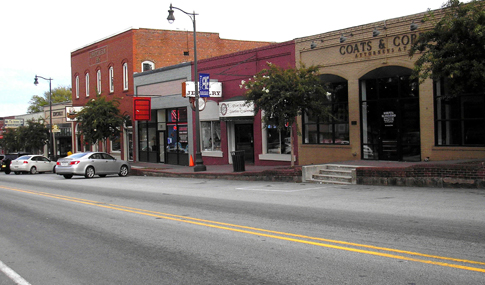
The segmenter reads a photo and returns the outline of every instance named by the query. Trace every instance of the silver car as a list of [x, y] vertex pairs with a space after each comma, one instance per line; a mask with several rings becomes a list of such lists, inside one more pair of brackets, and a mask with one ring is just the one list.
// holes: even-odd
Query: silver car
[[55, 172], [56, 162], [52, 161], [45, 157], [41, 155], [23, 155], [11, 161], [10, 166], [10, 170], [16, 174], [27, 173], [33, 174], [47, 172]]
[[74, 174], [84, 176], [87, 178], [91, 178], [98, 174], [101, 177], [111, 174], [117, 174], [122, 177], [127, 176], [130, 170], [130, 167], [127, 161], [122, 160], [118, 160], [106, 153], [102, 152], [84, 152], [82, 153], [76, 153], [58, 160], [56, 167], [56, 173], [63, 176], [67, 179], [72, 178]]

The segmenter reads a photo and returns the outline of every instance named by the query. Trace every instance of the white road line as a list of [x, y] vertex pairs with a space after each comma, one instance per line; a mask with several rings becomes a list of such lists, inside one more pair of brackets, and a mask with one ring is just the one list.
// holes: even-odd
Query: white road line
[[290, 190], [280, 189], [272, 189], [269, 187], [262, 188], [244, 187], [239, 187], [241, 188], [236, 188], [236, 190], [255, 191], [275, 192], [294, 192], [307, 191], [317, 189], [323, 189], [327, 187], [315, 187], [311, 188], [295, 189]]
[[3, 263], [4, 262], [0, 261], [0, 271], [1, 271], [17, 284], [20, 285], [32, 285], [24, 279], [14, 271]]

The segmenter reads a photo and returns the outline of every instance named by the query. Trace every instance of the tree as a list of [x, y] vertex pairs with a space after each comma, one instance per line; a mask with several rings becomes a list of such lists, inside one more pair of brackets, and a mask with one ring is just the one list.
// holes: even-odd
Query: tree
[[38, 153], [44, 146], [47, 143], [49, 135], [48, 128], [42, 123], [29, 120], [26, 126], [21, 126], [17, 128], [13, 129], [8, 129], [4, 134], [4, 139], [0, 141], [0, 143], [4, 149], [8, 152], [14, 152], [25, 151], [31, 153]]
[[79, 122], [79, 127], [83, 135], [84, 139], [87, 143], [94, 144], [99, 142], [103, 143], [104, 150], [106, 150], [106, 141], [108, 138], [112, 140], [116, 139], [120, 135], [121, 128], [126, 119], [126, 116], [120, 114], [119, 108], [119, 102], [115, 100], [108, 101], [103, 97], [97, 97], [99, 98], [90, 100], [85, 106], [83, 110], [78, 113], [77, 118]]
[[[46, 91], [43, 96], [33, 95], [29, 102], [30, 106], [28, 108], [27, 113], [33, 113], [42, 112], [44, 106], [49, 106], [49, 95], [50, 97], [49, 91]], [[72, 100], [72, 90], [68, 87], [59, 87], [52, 89], [52, 103], [60, 103], [70, 101]]]
[[419, 53], [419, 58], [415, 63], [413, 74], [414, 78], [419, 78], [421, 82], [428, 78], [435, 80], [443, 79], [449, 97], [455, 97], [471, 90], [483, 89], [485, 85], [485, 19], [484, 2], [474, 0], [465, 4], [457, 0], [449, 0], [443, 6], [443, 17], [438, 20], [432, 11], [425, 17], [425, 21], [435, 21], [434, 28], [420, 34], [417, 40], [412, 46], [409, 53], [411, 57]]
[[3, 134], [3, 138], [0, 142], [2, 146], [6, 153], [11, 153], [16, 152], [21, 150], [22, 148], [19, 137], [18, 137], [17, 133], [17, 129], [11, 128], [13, 129], [8, 128]]
[[300, 68], [284, 68], [268, 63], [268, 68], [261, 71], [247, 81], [242, 81], [240, 87], [248, 90], [245, 94], [247, 103], [253, 102], [255, 106], [255, 114], [261, 110], [262, 111], [262, 119], [265, 126], [271, 125], [275, 125], [279, 131], [283, 130], [286, 126], [290, 126], [291, 166], [294, 167], [294, 160], [293, 155], [294, 145], [291, 125], [296, 123], [297, 116], [304, 112], [320, 117], [329, 116], [327, 93], [327, 89], [320, 79], [318, 72], [320, 66], [311, 66], [307, 68], [303, 63]]
[[23, 126], [19, 128], [19, 135], [20, 139], [24, 142], [22, 148], [26, 151], [30, 153], [36, 153], [40, 151], [49, 140], [49, 131], [45, 124], [38, 122], [32, 121], [28, 121], [27, 126]]

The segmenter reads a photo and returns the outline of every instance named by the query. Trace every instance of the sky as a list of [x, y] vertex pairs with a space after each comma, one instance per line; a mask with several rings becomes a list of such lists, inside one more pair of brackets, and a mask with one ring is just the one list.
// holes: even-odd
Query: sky
[[171, 1], [159, 0], [116, 1], [110, 0], [85, 0], [81, 1], [49, 0], [37, 1], [26, 0], [22, 1], [3, 1], [0, 22], [2, 29], [0, 47], [0, 117], [26, 114], [32, 95], [42, 95], [49, 90], [49, 81], [40, 79], [37, 86], [33, 85], [35, 74], [52, 80], [52, 88], [71, 85], [70, 56], [72, 51], [107, 37], [132, 28], [143, 28], [193, 31], [192, 20], [177, 9], [174, 14], [176, 21], [172, 24], [168, 24], [167, 17], [170, 4], [189, 13], [196, 12], [196, 31], [217, 33], [224, 39], [282, 42], [295, 39], [418, 13], [425, 12], [429, 9], [439, 9], [446, 0], [415, 0], [399, 1], [377, 0], [318, 1], [312, 0], [287, 1], [261, 0], [230, 1], [226, 0], [175, 0]]

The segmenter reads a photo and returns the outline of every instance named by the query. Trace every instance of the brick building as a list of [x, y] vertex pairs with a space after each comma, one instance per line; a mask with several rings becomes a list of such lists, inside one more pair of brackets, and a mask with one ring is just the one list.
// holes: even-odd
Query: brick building
[[[422, 83], [410, 78], [411, 73], [418, 56], [410, 58], [408, 53], [411, 45], [421, 32], [432, 28], [432, 22], [421, 22], [426, 13], [420, 13], [302, 38], [296, 39], [296, 62], [319, 65], [322, 79], [333, 87], [333, 91], [330, 95], [333, 116], [325, 121], [303, 115], [297, 123], [303, 128], [298, 144], [300, 165], [357, 160], [416, 161], [465, 159], [485, 157], [485, 97], [484, 93], [464, 94], [452, 100], [445, 98], [446, 90], [441, 82], [434, 82], [429, 79]], [[443, 11], [437, 10], [433, 12], [439, 17]]]
[[[198, 63], [198, 72], [211, 75], [210, 98], [202, 98], [199, 105], [200, 115], [201, 148], [204, 165], [220, 165], [232, 163], [231, 151], [245, 150], [245, 162], [257, 165], [291, 165], [290, 135], [289, 129], [280, 132], [273, 126], [264, 127], [259, 113], [254, 115], [254, 108], [246, 105], [244, 97], [245, 89], [240, 89], [241, 80], [247, 80], [267, 66], [267, 62], [283, 67], [295, 67], [295, 45], [294, 40], [201, 60]], [[151, 102], [152, 113], [151, 121], [142, 121], [135, 125], [139, 161], [189, 165], [189, 156], [195, 157], [195, 109], [190, 103], [190, 96], [195, 90], [192, 77], [194, 64], [186, 63], [135, 74], [134, 79], [135, 91], [138, 96], [153, 95]], [[183, 98], [181, 85], [189, 81], [186, 87], [187, 97]], [[294, 141], [296, 141], [296, 126], [293, 126]]]
[[[88, 100], [92, 100], [99, 96], [106, 96], [108, 100], [117, 99], [120, 103], [120, 111], [132, 117], [132, 97], [134, 93], [133, 82], [133, 74], [158, 68], [186, 62], [193, 61], [193, 32], [149, 29], [130, 29], [75, 50], [71, 54], [71, 62], [73, 101], [73, 109], [84, 106]], [[263, 46], [270, 44], [266, 42], [244, 41], [221, 39], [217, 33], [207, 33], [197, 32], [197, 47], [198, 59], [202, 59]], [[130, 160], [135, 159], [136, 151], [133, 144], [132, 122], [127, 122], [118, 141], [108, 142], [106, 150], [115, 156]], [[84, 144], [75, 123], [73, 123], [73, 152], [91, 149], [101, 149], [101, 144], [97, 146], [89, 146]]]

